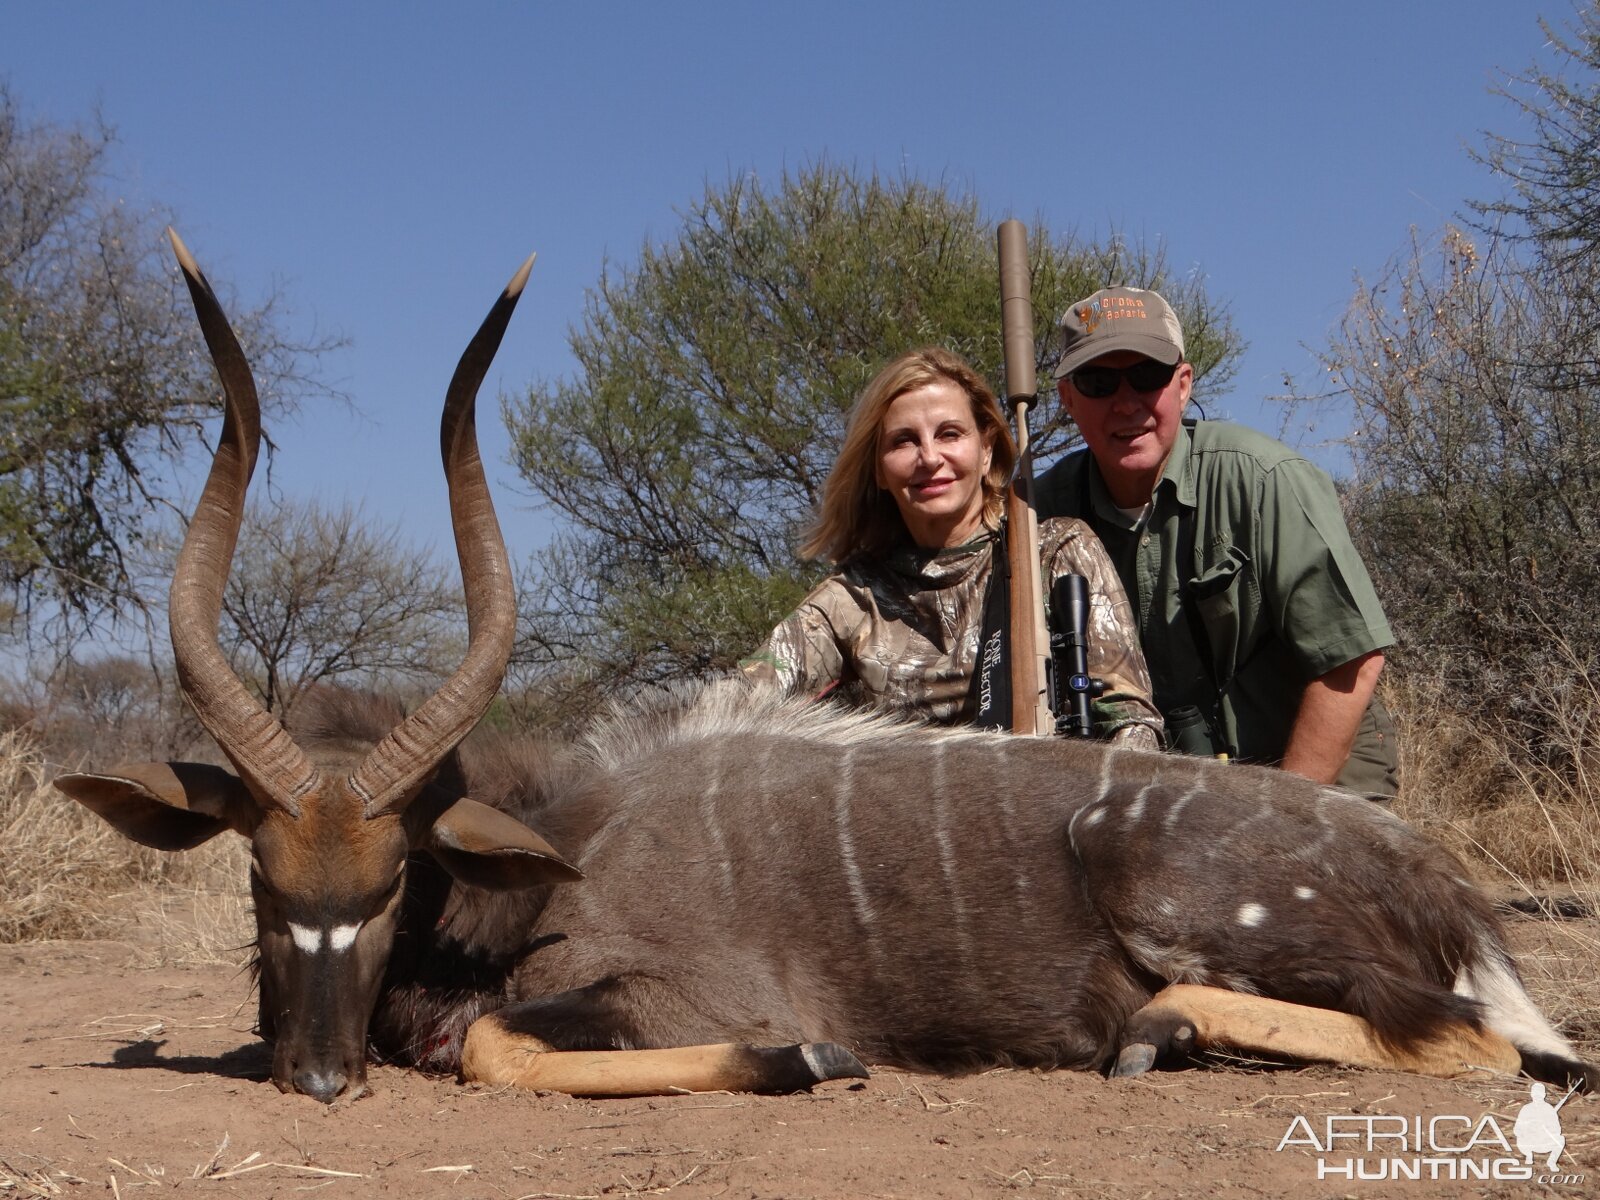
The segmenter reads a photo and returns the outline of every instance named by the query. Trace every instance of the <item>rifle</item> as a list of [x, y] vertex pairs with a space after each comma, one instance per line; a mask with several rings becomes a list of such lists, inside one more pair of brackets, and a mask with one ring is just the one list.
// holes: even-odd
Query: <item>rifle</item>
[[1012, 733], [1049, 735], [1056, 728], [1050, 705], [1050, 651], [1044, 616], [1044, 596], [1040, 569], [1038, 525], [1033, 493], [1032, 454], [1026, 415], [1037, 394], [1030, 269], [1025, 225], [1012, 218], [999, 225], [998, 242], [1007, 401], [1013, 412], [1018, 452], [1017, 463], [1006, 494], [1006, 554], [1009, 570], [1010, 658]]

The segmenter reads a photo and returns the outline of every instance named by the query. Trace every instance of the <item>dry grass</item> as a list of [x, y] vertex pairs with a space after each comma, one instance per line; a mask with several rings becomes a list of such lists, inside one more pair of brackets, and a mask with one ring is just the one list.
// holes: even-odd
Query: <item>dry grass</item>
[[[1535, 892], [1555, 882], [1582, 894], [1592, 904], [1600, 899], [1600, 682], [1581, 672], [1541, 695], [1520, 697], [1497, 728], [1473, 724], [1444, 703], [1434, 685], [1412, 681], [1391, 690], [1387, 696], [1399, 727], [1402, 758], [1402, 793], [1396, 811], [1457, 851], [1475, 867], [1485, 882]], [[1543, 743], [1530, 746], [1517, 715], [1537, 710]]]
[[[1572, 910], [1600, 914], [1600, 685], [1587, 664], [1570, 655], [1569, 670], [1540, 693], [1515, 697], [1497, 728], [1470, 723], [1449, 706], [1434, 686], [1413, 680], [1391, 689], [1387, 696], [1401, 731], [1402, 792], [1396, 811], [1459, 853], [1489, 890], [1512, 899], [1569, 900]], [[1510, 933], [1528, 989], [1541, 1008], [1593, 1062], [1600, 1052], [1600, 921], [1520, 918], [1510, 921]], [[1541, 731], [1537, 745], [1523, 732], [1531, 727]]]
[[166, 854], [138, 846], [121, 837], [109, 825], [49, 786], [43, 755], [23, 732], [0, 732], [0, 943], [54, 939], [127, 936], [137, 928], [144, 939], [154, 938], [156, 954], [164, 961], [239, 961], [240, 947], [254, 938], [243, 888], [248, 869], [243, 840], [227, 835], [185, 854]]

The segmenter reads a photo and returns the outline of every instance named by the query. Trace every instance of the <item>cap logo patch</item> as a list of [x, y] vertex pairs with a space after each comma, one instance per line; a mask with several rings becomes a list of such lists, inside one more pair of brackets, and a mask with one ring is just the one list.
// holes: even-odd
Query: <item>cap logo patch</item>
[[1093, 336], [1102, 323], [1128, 319], [1149, 319], [1144, 299], [1138, 297], [1124, 296], [1102, 296], [1077, 306], [1076, 315], [1083, 328], [1085, 336]]

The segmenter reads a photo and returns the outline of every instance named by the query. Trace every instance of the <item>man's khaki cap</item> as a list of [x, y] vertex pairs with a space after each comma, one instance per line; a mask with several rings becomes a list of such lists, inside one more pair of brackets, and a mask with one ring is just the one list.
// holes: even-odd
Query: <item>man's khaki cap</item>
[[1059, 321], [1058, 338], [1062, 354], [1053, 377], [1058, 380], [1102, 355], [1120, 351], [1132, 351], [1167, 365], [1175, 365], [1185, 357], [1182, 329], [1174, 311], [1156, 291], [1117, 287], [1099, 290], [1086, 299], [1070, 306]]

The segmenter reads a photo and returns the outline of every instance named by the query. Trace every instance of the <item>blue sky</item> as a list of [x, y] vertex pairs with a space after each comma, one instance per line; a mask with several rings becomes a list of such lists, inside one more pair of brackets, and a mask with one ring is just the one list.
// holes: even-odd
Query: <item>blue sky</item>
[[1035, 3], [614, 3], [52, 3], [12, 0], [0, 8], [0, 71], [29, 117], [72, 124], [99, 107], [121, 135], [116, 167], [131, 202], [168, 204], [206, 272], [248, 299], [281, 282], [298, 316], [353, 339], [324, 370], [357, 400], [359, 414], [315, 403], [275, 435], [283, 447], [275, 478], [291, 496], [363, 503], [369, 515], [405, 522], [420, 542], [449, 545], [435, 431], [445, 383], [466, 338], [523, 256], [539, 251], [533, 278], [484, 393], [480, 426], [513, 550], [540, 542], [549, 523], [514, 487], [493, 396], [571, 369], [565, 337], [604, 261], [628, 264], [645, 238], [671, 238], [684, 205], [734, 173], [777, 174], [820, 158], [948, 181], [975, 192], [994, 216], [1042, 217], [1053, 228], [1164, 239], [1174, 266], [1203, 272], [1212, 295], [1228, 303], [1250, 345], [1225, 412], [1275, 433], [1280, 414], [1262, 403], [1290, 374], [1302, 379], [1351, 297], [1355, 272], [1376, 273], [1417, 228], [1428, 233], [1497, 186], [1466, 154], [1486, 129], [1516, 133], [1518, 115], [1489, 88], [1548, 52], [1536, 18], [1568, 19], [1563, 0], [1347, 0], [1343, 3], [1167, 2], [1115, 5]]

